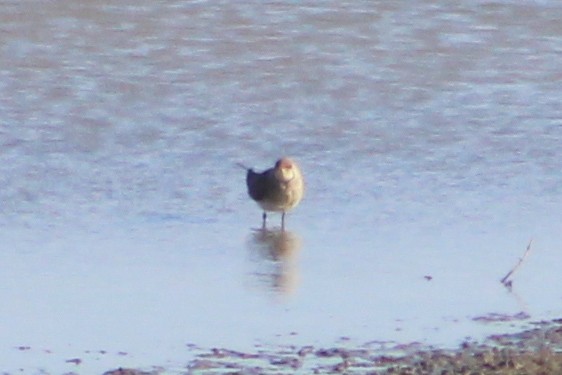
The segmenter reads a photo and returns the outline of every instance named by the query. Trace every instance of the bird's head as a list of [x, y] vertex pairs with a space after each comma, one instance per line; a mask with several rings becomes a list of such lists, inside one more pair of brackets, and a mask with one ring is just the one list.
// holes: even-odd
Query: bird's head
[[290, 159], [285, 157], [278, 160], [275, 165], [275, 174], [278, 179], [282, 181], [287, 182], [293, 179], [297, 172], [295, 163]]

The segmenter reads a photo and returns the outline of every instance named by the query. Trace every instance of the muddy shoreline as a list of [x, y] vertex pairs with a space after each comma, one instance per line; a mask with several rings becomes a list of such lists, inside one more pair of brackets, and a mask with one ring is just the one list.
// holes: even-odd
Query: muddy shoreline
[[384, 349], [365, 346], [354, 348], [346, 347], [318, 348], [311, 346], [282, 348], [277, 350], [257, 350], [251, 353], [215, 348], [202, 351], [182, 369], [173, 370], [161, 368], [145, 369], [115, 369], [107, 371], [103, 375], [155, 375], [172, 373], [177, 374], [327, 374], [337, 373], [354, 374], [399, 374], [403, 375], [418, 374], [475, 374], [562, 374], [562, 318], [553, 321], [533, 323], [534, 328], [514, 334], [505, 334], [489, 336], [484, 342], [465, 342], [456, 350], [447, 350], [415, 344], [397, 345]]

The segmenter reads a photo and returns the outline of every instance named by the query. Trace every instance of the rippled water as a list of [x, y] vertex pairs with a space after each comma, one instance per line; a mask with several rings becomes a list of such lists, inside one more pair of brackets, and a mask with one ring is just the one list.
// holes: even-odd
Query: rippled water
[[[0, 274], [1, 370], [102, 371], [115, 366], [182, 366], [189, 356], [186, 344], [249, 350], [255, 345], [334, 345], [344, 336], [356, 345], [371, 341], [420, 342], [437, 345], [455, 345], [465, 338], [512, 329], [511, 325], [475, 323], [474, 317], [525, 312], [534, 320], [560, 317], [562, 297], [557, 286], [561, 285], [562, 139], [562, 7], [553, 1], [399, 2], [230, 2], [6, 2], [0, 10], [0, 256], [4, 268]], [[260, 211], [246, 196], [243, 171], [234, 165], [239, 161], [262, 170], [284, 154], [298, 159], [307, 179], [307, 197], [287, 219], [288, 233], [259, 233]], [[533, 238], [533, 251], [516, 276], [512, 293], [497, 281], [513, 266]], [[65, 362], [74, 358], [83, 359], [80, 365]]]

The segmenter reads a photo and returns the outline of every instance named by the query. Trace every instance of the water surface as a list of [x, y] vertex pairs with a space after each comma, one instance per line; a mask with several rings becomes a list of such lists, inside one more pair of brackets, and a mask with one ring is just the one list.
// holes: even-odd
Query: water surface
[[[562, 296], [556, 286], [561, 284], [562, 102], [562, 8], [554, 2], [462, 1], [453, 5], [440, 2], [326, 2], [306, 4], [254, 1], [239, 4], [214, 1], [153, 3], [147, 2], [28, 2], [4, 3], [0, 12], [0, 254], [3, 271], [0, 275], [1, 367], [2, 371], [101, 372], [115, 366], [164, 366], [181, 368], [190, 356], [187, 345], [251, 350], [256, 345], [337, 345], [344, 336], [353, 346], [375, 341], [453, 346], [465, 339], [512, 330], [531, 321], [560, 317]], [[235, 162], [267, 169], [282, 154], [298, 159], [308, 182], [305, 200], [287, 219], [288, 233], [278, 232], [280, 218], [271, 214], [271, 232], [260, 233], [261, 211], [246, 196], [243, 172]], [[532, 252], [516, 275], [512, 293], [498, 281], [514, 265], [532, 238]], [[473, 319], [492, 314], [515, 316], [524, 311], [529, 320], [488, 324]], [[82, 363], [65, 362], [79, 357]]]

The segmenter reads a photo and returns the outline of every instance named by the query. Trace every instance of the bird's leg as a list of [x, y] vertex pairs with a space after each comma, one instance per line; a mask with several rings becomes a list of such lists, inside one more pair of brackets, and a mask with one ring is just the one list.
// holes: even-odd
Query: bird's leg
[[285, 212], [283, 211], [282, 215], [281, 226], [281, 230], [284, 231], [285, 227], [284, 223], [285, 221]]
[[266, 221], [267, 215], [265, 211], [264, 211], [262, 215], [262, 220], [263, 218], [262, 225], [262, 229], [265, 230], [266, 228]]

